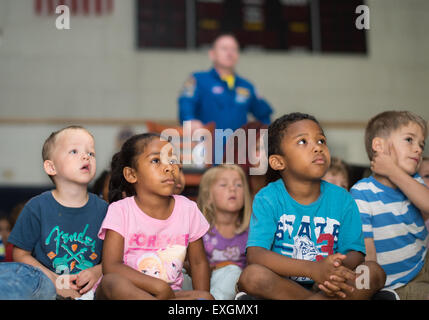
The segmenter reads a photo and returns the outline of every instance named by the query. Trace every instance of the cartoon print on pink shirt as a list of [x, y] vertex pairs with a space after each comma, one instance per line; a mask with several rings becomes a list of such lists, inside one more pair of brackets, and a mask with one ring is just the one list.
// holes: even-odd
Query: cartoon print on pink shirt
[[137, 263], [137, 270], [138, 270], [144, 274], [154, 277], [162, 279], [166, 278], [165, 277], [165, 272], [162, 261], [161, 260], [157, 254], [152, 252], [150, 253], [146, 253], [142, 255], [139, 259]]
[[155, 252], [144, 253], [137, 261], [137, 270], [143, 273], [163, 280], [169, 283], [174, 283], [179, 276], [181, 272], [183, 264], [186, 254], [186, 246], [177, 245], [173, 245], [163, 249], [160, 249]]

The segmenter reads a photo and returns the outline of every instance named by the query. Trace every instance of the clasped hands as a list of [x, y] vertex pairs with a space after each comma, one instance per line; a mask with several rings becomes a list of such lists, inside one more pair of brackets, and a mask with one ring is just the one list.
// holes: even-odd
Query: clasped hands
[[338, 253], [336, 253], [327, 257], [319, 262], [312, 279], [316, 282], [315, 285], [329, 297], [333, 297], [337, 296], [344, 299], [356, 289], [354, 285], [350, 285], [350, 281], [355, 281], [356, 277], [356, 273], [343, 265], [343, 261], [348, 256]]

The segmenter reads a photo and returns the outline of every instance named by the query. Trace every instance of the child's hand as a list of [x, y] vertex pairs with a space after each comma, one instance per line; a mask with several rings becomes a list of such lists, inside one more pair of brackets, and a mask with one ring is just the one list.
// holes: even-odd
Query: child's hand
[[391, 144], [389, 144], [384, 152], [374, 152], [374, 156], [371, 162], [371, 170], [375, 173], [387, 177], [393, 172], [399, 168], [396, 163], [397, 159], [395, 150]]
[[[332, 297], [337, 296], [341, 298], [345, 298], [347, 297], [347, 293], [351, 293], [353, 292], [355, 288], [342, 281], [331, 280], [329, 281], [325, 281], [324, 284], [317, 284], [317, 287], [322, 291], [328, 296]], [[331, 276], [331, 279], [340, 279], [333, 276]]]
[[342, 255], [337, 257], [336, 257], [330, 256], [323, 260], [322, 261], [326, 260], [330, 257], [333, 257], [333, 262], [334, 268], [332, 273], [328, 275], [330, 280], [327, 280], [322, 283], [318, 283], [317, 287], [324, 292], [327, 296], [334, 297], [335, 295], [341, 298], [347, 298], [347, 293], [351, 293], [354, 291], [354, 287], [347, 284], [347, 280], [354, 280], [356, 276], [354, 272], [341, 264], [345, 257], [346, 256]]
[[86, 293], [93, 288], [93, 287], [98, 280], [100, 278], [101, 274], [98, 269], [100, 268], [93, 267], [82, 271], [78, 274], [77, 273], [76, 281], [76, 285], [78, 288], [78, 290], [81, 295]]
[[[75, 299], [80, 297], [79, 290], [78, 286], [75, 283], [77, 277], [76, 273], [71, 275], [56, 275], [55, 279], [56, 293], [60, 296], [66, 298], [70, 298]], [[59, 277], [64, 277], [60, 281]]]
[[340, 282], [344, 282], [355, 279], [355, 273], [346, 267], [342, 266], [342, 262], [347, 256], [336, 252], [336, 254], [331, 255], [322, 260], [318, 262], [316, 267], [313, 273], [311, 278], [316, 282], [321, 284], [325, 284], [325, 282], [333, 281]]
[[173, 299], [176, 297], [174, 292], [168, 284], [168, 283], [162, 280], [158, 279], [155, 280], [158, 280], [156, 285], [150, 293], [154, 295], [156, 299], [162, 300], [166, 300]]

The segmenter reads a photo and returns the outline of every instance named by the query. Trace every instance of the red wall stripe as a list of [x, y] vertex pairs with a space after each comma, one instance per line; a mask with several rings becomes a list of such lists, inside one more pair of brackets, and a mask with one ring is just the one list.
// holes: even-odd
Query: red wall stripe
[[57, 5], [66, 5], [70, 8], [71, 14], [82, 14], [87, 15], [94, 14], [99, 15], [112, 13], [114, 5], [114, 0], [34, 0], [34, 10], [37, 15], [54, 15]]

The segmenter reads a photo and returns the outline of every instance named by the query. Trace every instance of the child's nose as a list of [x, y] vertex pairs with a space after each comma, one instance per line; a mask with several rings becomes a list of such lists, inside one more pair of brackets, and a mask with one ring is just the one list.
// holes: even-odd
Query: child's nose
[[317, 143], [316, 143], [313, 149], [315, 153], [316, 152], [320, 152], [323, 151], [322, 145], [321, 145]]
[[174, 167], [171, 163], [167, 163], [164, 168], [164, 171], [167, 172], [172, 172], [174, 171]]
[[423, 153], [423, 149], [420, 145], [416, 145], [415, 149], [415, 153], [416, 151], [419, 155]]

